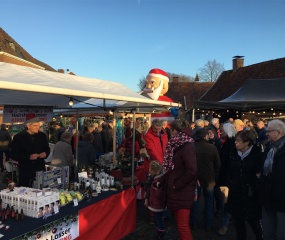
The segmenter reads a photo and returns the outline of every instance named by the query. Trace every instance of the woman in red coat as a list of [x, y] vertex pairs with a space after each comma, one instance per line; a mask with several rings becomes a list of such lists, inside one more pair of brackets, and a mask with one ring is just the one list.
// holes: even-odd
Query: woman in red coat
[[194, 142], [192, 138], [192, 130], [188, 127], [184, 129], [180, 120], [174, 120], [170, 127], [172, 137], [169, 141], [166, 148], [166, 153], [163, 162], [163, 166], [168, 172], [167, 201], [167, 206], [168, 210], [173, 212], [176, 220], [179, 236], [179, 240], [192, 240], [192, 236], [189, 224], [190, 208], [191, 210], [194, 200], [194, 194], [196, 186], [197, 176], [197, 168], [196, 155], [194, 146]]

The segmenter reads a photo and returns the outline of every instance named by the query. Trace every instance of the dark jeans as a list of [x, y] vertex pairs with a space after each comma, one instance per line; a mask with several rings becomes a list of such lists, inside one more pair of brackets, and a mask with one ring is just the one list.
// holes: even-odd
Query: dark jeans
[[[236, 238], [238, 240], [246, 240], [247, 238], [246, 226], [245, 221], [247, 220], [241, 219], [236, 219], [235, 217]], [[253, 218], [251, 219], [247, 219], [248, 224], [249, 224], [253, 231], [256, 237], [256, 240], [263, 240], [263, 236], [262, 229], [261, 219]]]
[[263, 228], [264, 240], [273, 240], [271, 239], [278, 240], [285, 239], [285, 230], [284, 226], [285, 218], [285, 212], [267, 211], [263, 206], [262, 211], [262, 222]]
[[[205, 215], [204, 217], [205, 221], [205, 226], [207, 227], [211, 227], [213, 222], [214, 214], [214, 187], [206, 187], [202, 188], [203, 192], [205, 205], [204, 209]], [[198, 223], [199, 217], [199, 200], [198, 201], [194, 201], [194, 203], [191, 212], [191, 218], [190, 223], [191, 225], [195, 225]], [[198, 200], [200, 197], [200, 192], [201, 192], [200, 188], [198, 188]]]
[[164, 212], [164, 211], [162, 212], [154, 212], [154, 221], [155, 225], [158, 229], [160, 231], [165, 231], [165, 228], [163, 220]]

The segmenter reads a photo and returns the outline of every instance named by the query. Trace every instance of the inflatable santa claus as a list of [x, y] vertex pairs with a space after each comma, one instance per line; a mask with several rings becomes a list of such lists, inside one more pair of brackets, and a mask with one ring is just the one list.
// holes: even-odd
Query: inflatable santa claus
[[[149, 97], [154, 100], [156, 100], [168, 102], [173, 102], [173, 100], [163, 95], [167, 93], [169, 85], [169, 78], [167, 73], [161, 69], [155, 68], [156, 69], [151, 69], [146, 78], [146, 85], [144, 89], [143, 90], [143, 94]], [[165, 120], [169, 123], [173, 121], [178, 114], [178, 109], [176, 108], [172, 108], [168, 111], [167, 111], [157, 114], [151, 114], [152, 119], [157, 118], [162, 119], [160, 120]]]

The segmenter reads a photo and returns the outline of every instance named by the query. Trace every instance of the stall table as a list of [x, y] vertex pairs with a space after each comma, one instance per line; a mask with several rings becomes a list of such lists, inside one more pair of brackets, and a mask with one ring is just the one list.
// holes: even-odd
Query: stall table
[[72, 214], [78, 213], [79, 217], [79, 236], [75, 239], [82, 240], [80, 239], [88, 240], [95, 239], [97, 240], [120, 239], [136, 229], [136, 194], [134, 188], [127, 188], [129, 189], [118, 191], [110, 191], [102, 192], [96, 197], [92, 197], [91, 201], [83, 200], [76, 206], [71, 203], [63, 207], [60, 207], [60, 212], [45, 219], [41, 218], [38, 219], [25, 216], [23, 220], [17, 222], [13, 219], [9, 219], [1, 223], [10, 226], [9, 230], [0, 229], [0, 234], [4, 235], [0, 240], [22, 239], [26, 233], [33, 232], [37, 229], [39, 229], [48, 224]]

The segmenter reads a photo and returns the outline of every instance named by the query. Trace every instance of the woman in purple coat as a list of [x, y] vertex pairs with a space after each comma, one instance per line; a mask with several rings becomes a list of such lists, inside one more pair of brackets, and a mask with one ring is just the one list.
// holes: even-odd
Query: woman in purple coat
[[173, 212], [176, 220], [180, 240], [192, 240], [192, 236], [189, 224], [190, 208], [191, 210], [194, 200], [194, 195], [197, 179], [197, 168], [196, 155], [194, 146], [194, 142], [192, 138], [192, 130], [188, 127], [184, 128], [180, 120], [176, 120], [171, 123], [170, 129], [172, 136], [166, 147], [166, 153], [163, 162], [163, 166], [168, 172], [167, 199], [167, 206], [168, 210]]

